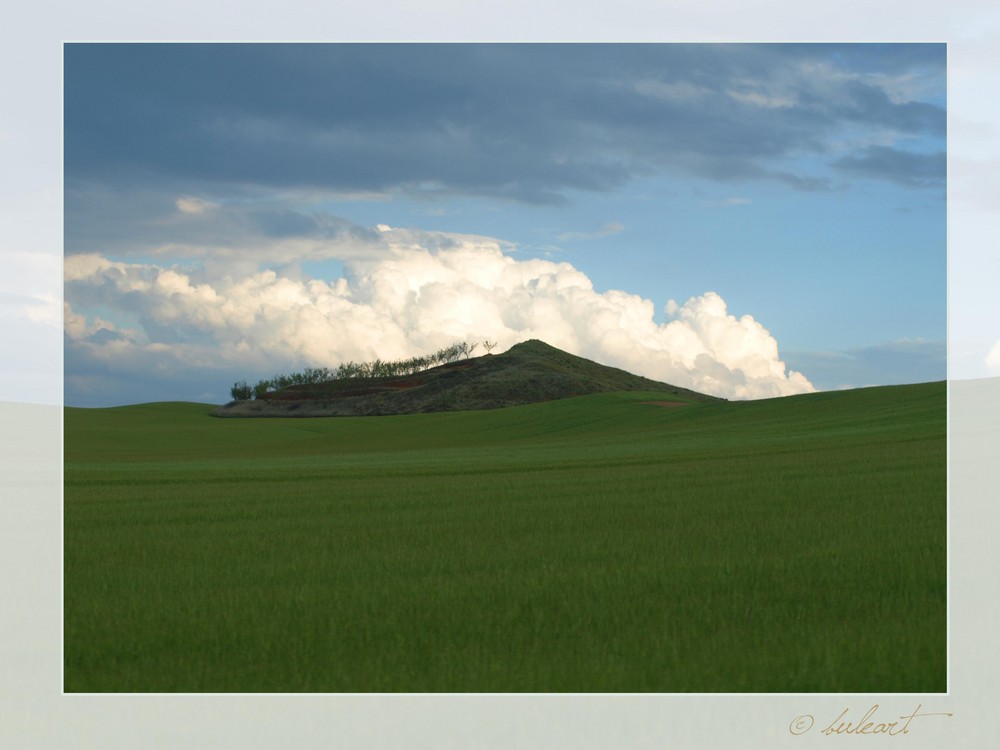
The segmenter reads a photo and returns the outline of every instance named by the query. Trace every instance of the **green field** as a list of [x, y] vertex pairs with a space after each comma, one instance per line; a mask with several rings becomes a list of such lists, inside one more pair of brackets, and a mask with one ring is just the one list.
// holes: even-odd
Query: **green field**
[[765, 401], [663, 407], [644, 402], [677, 398], [653, 393], [604, 394], [491, 411], [325, 419], [215, 419], [208, 405], [165, 403], [95, 410], [65, 409], [64, 686], [66, 691], [183, 692], [941, 692], [946, 690], [946, 392], [944, 383], [813, 394]]

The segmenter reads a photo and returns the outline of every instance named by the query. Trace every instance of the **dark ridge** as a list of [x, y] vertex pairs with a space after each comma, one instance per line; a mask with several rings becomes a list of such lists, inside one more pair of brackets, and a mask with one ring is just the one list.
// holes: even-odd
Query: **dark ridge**
[[292, 386], [252, 401], [234, 401], [215, 410], [212, 414], [223, 417], [365, 416], [494, 409], [606, 392], [647, 391], [670, 394], [683, 402], [709, 402], [723, 400], [693, 391], [639, 376], [567, 353], [538, 340], [530, 340], [514, 346], [503, 354], [482, 356], [448, 363], [415, 374], [397, 377], [337, 380], [318, 384]]

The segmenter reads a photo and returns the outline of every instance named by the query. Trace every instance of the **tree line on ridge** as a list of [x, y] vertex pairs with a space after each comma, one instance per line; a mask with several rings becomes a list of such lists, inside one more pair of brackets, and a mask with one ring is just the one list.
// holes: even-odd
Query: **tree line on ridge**
[[[447, 363], [455, 361], [462, 357], [469, 358], [481, 342], [468, 343], [463, 341], [454, 343], [431, 354], [398, 360], [375, 360], [358, 363], [351, 361], [343, 363], [334, 369], [323, 367], [308, 367], [300, 372], [276, 375], [270, 379], [262, 379], [252, 386], [244, 380], [235, 382], [231, 389], [231, 397], [237, 401], [261, 398], [269, 392], [277, 391], [295, 385], [310, 385], [338, 380], [382, 378], [414, 374]], [[487, 340], [481, 343], [488, 354], [496, 347], [497, 343]]]

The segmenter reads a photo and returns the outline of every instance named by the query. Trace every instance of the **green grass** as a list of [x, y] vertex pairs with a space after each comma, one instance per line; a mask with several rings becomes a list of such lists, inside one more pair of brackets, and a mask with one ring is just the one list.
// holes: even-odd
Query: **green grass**
[[664, 394], [605, 394], [494, 411], [363, 418], [232, 420], [211, 419], [209, 406], [177, 403], [65, 412], [65, 691], [437, 692], [942, 692], [946, 674], [946, 542], [945, 387], [939, 383], [821, 394], [745, 403], [710, 403], [668, 409], [646, 404]]

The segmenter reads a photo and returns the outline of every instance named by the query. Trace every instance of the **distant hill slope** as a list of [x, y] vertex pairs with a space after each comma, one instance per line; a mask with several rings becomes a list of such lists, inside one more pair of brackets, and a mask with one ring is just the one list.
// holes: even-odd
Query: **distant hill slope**
[[449, 363], [411, 375], [386, 378], [336, 380], [320, 384], [292, 386], [257, 400], [232, 402], [215, 410], [213, 414], [220, 417], [349, 416], [367, 416], [433, 412], [493, 409], [605, 392], [648, 391], [672, 394], [678, 401], [708, 402], [720, 399], [636, 375], [573, 355], [538, 340], [531, 340], [514, 346], [504, 354], [483, 356]]

